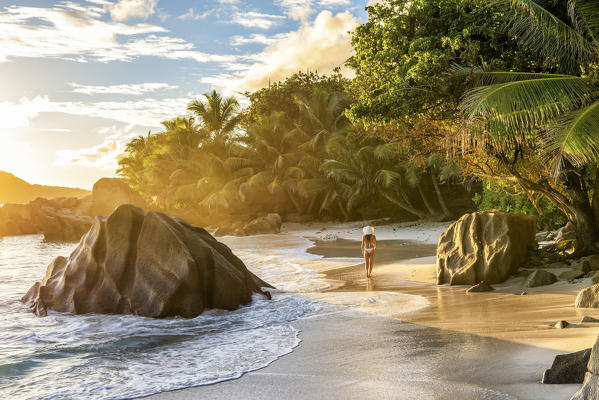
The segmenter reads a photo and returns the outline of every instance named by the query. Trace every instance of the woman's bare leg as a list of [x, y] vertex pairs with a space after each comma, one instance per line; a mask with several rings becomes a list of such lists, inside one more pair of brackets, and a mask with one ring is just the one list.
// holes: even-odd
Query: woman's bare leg
[[369, 257], [368, 253], [365, 253], [364, 257], [365, 263], [365, 269], [366, 277], [370, 276], [369, 275]]
[[374, 250], [373, 252], [369, 254], [368, 272], [368, 276], [371, 276], [374, 262]]

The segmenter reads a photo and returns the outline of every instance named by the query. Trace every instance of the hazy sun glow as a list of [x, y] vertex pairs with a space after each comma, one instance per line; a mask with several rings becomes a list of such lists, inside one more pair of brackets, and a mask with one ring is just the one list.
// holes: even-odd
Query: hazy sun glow
[[185, 113], [187, 103], [214, 88], [229, 96], [256, 89], [301, 70], [328, 73], [343, 64], [352, 51], [349, 32], [365, 18], [365, 0], [323, 1], [304, 1], [300, 7], [296, 2], [278, 1], [257, 5], [252, 3], [211, 0], [199, 3], [189, 0], [170, 2], [155, 0], [128, 1], [124, 0], [98, 1], [77, 0], [72, 2], [46, 1], [32, 7], [17, 3], [0, 6], [0, 168], [35, 183], [89, 188], [98, 178], [115, 174], [116, 160], [131, 137], [161, 130], [160, 122]]

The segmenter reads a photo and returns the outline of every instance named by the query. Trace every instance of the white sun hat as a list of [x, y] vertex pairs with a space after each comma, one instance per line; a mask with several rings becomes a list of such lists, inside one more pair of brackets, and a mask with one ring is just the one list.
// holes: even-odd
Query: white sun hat
[[374, 227], [370, 226], [367, 226], [363, 228], [363, 234], [366, 235], [370, 234], [374, 234]]

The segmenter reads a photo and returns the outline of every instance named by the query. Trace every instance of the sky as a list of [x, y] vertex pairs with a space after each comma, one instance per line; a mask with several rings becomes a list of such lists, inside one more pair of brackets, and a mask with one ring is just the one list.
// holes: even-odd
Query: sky
[[242, 98], [241, 93], [255, 90], [282, 79], [300, 70], [329, 74], [336, 67], [341, 67], [344, 74], [351, 76], [351, 71], [342, 65], [352, 53], [351, 32], [368, 17], [364, 9], [369, 0], [284, 0], [262, 1], [220, 0], [137, 0], [13, 1], [0, 0], [0, 168], [32, 183], [89, 188], [101, 177], [114, 175], [125, 145], [133, 137], [161, 131], [160, 121], [186, 114], [186, 104], [213, 89], [227, 95]]

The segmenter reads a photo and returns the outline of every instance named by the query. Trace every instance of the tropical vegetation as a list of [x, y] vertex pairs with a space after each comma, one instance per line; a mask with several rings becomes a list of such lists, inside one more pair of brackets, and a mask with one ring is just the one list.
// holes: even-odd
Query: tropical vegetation
[[599, 128], [599, 11], [592, 0], [384, 0], [367, 7], [369, 19], [353, 32], [354, 55], [346, 61], [356, 74], [351, 80], [342, 76], [338, 70], [329, 76], [301, 72], [246, 95], [247, 107], [214, 91], [189, 102], [188, 113], [163, 122], [164, 131], [131, 140], [118, 173], [160, 209], [194, 215], [210, 224], [222, 219], [248, 218], [262, 213], [277, 212], [287, 219], [357, 219], [387, 216], [408, 219], [447, 220], [470, 208], [495, 208], [538, 215], [538, 228], [551, 229], [570, 221], [575, 225], [581, 254], [599, 251], [599, 198], [598, 181]]

